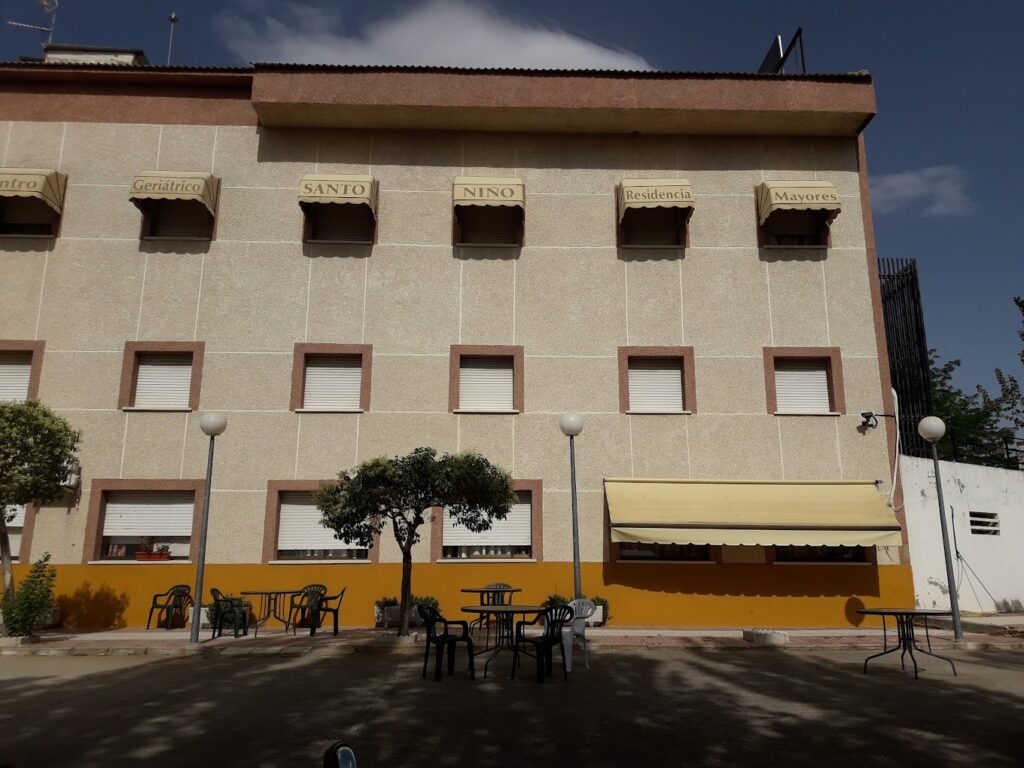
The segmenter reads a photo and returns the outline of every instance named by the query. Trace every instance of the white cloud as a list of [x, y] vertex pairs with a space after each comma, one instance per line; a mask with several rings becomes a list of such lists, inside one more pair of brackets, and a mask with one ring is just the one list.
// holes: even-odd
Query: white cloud
[[303, 2], [267, 2], [263, 0], [246, 0], [236, 10], [222, 12], [217, 21], [219, 31], [229, 49], [245, 61], [366, 65], [423, 65], [477, 67], [630, 69], [648, 70], [653, 68], [643, 57], [629, 52], [606, 47], [560, 29], [507, 16], [481, 3], [470, 4], [464, 0], [427, 0], [402, 10], [399, 14], [375, 21], [358, 30], [346, 25], [340, 13]]
[[959, 216], [971, 213], [975, 207], [966, 190], [966, 176], [958, 166], [941, 165], [872, 177], [870, 185], [873, 207], [878, 214], [894, 213], [910, 207], [919, 209], [923, 215], [934, 217]]

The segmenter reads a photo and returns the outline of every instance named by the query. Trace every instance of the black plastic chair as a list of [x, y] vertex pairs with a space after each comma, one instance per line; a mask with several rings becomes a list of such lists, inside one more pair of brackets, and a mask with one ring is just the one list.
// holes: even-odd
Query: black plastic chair
[[[495, 591], [493, 592], [480, 592], [480, 605], [503, 605], [511, 603], [511, 592]], [[485, 647], [489, 647], [490, 643], [490, 631], [492, 622], [490, 614], [481, 614], [478, 618], [470, 621], [470, 629], [486, 629], [485, 643]], [[485, 589], [493, 589], [498, 590], [511, 588], [508, 583], [500, 582], [494, 582], [486, 585]]]
[[[435, 669], [435, 681], [440, 681], [442, 674], [442, 659], [446, 650], [448, 654], [448, 675], [454, 674], [456, 643], [463, 642], [467, 643], [470, 678], [475, 679], [473, 643], [467, 622], [460, 620], [446, 620], [433, 606], [418, 604], [417, 609], [427, 632], [422, 677], [426, 677], [431, 647], [434, 647], [436, 656]], [[449, 632], [452, 626], [460, 627], [462, 631], [458, 636]]]
[[171, 629], [172, 620], [175, 615], [180, 615], [182, 619], [182, 627], [186, 623], [188, 607], [192, 604], [191, 589], [190, 585], [180, 584], [172, 587], [164, 593], [154, 595], [147, 620], [147, 630], [149, 629], [154, 612], [158, 613], [157, 627], [163, 622], [167, 630]]
[[[550, 676], [552, 671], [553, 647], [558, 646], [560, 650], [564, 678], [568, 680], [565, 643], [562, 629], [574, 619], [574, 610], [568, 606], [550, 606], [531, 620], [522, 620], [516, 623], [514, 651], [512, 670], [513, 680], [519, 663], [520, 653], [536, 658], [538, 682], [543, 682], [546, 676]], [[542, 634], [534, 636], [526, 635], [525, 627], [537, 625], [542, 617], [544, 618], [544, 628]], [[524, 649], [526, 644], [534, 647], [533, 653]]]
[[243, 635], [248, 635], [249, 619], [252, 608], [251, 604], [241, 598], [226, 596], [216, 588], [211, 588], [210, 592], [213, 599], [211, 621], [213, 629], [212, 639], [221, 636], [225, 622], [231, 620], [235, 639], [239, 636], [239, 629]]
[[340, 607], [347, 588], [343, 588], [337, 595], [322, 595], [317, 598], [315, 606], [311, 608], [311, 618], [309, 622], [310, 630], [310, 637], [314, 636], [317, 629], [320, 628], [327, 614], [331, 614], [333, 618], [333, 632], [334, 636], [338, 636], [339, 626], [339, 617]]
[[322, 584], [310, 584], [303, 587], [298, 594], [291, 595], [286, 630], [289, 625], [293, 630], [293, 634], [297, 634], [297, 626], [305, 625], [307, 621], [312, 625], [314, 621], [313, 612], [319, 601], [327, 593], [327, 587]]

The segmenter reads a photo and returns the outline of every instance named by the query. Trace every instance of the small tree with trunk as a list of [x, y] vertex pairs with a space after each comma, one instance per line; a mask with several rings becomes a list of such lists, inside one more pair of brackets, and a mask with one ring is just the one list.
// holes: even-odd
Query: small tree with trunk
[[353, 470], [340, 473], [338, 482], [321, 488], [316, 495], [317, 505], [323, 513], [323, 524], [336, 532], [338, 538], [363, 547], [372, 547], [374, 537], [389, 525], [402, 553], [403, 562], [400, 605], [399, 635], [408, 635], [412, 569], [412, 548], [420, 539], [420, 527], [445, 509], [460, 524], [475, 532], [489, 530], [492, 520], [505, 519], [516, 499], [510, 475], [478, 454], [469, 452], [438, 457], [434, 449], [421, 447], [402, 457], [371, 459]]
[[10, 507], [34, 502], [42, 504], [58, 498], [64, 491], [62, 484], [67, 476], [80, 440], [80, 432], [75, 430], [63, 419], [38, 402], [0, 402], [0, 561], [2, 565], [3, 592], [6, 599], [14, 590], [11, 552], [7, 524], [13, 517]]

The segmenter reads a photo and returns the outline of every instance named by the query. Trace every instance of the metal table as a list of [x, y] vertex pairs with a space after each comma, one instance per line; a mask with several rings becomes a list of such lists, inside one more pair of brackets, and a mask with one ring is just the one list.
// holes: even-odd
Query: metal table
[[289, 616], [281, 616], [278, 611], [281, 596], [291, 596], [300, 594], [302, 590], [251, 590], [240, 592], [244, 596], [259, 597], [259, 606], [256, 619], [254, 623], [254, 637], [258, 635], [259, 628], [264, 626], [271, 618], [275, 618], [283, 623], [286, 631], [289, 625]]
[[495, 617], [497, 630], [494, 645], [486, 645], [481, 649], [474, 652], [474, 657], [489, 652], [491, 657], [486, 661], [484, 669], [484, 677], [486, 677], [489, 664], [504, 648], [513, 649], [515, 641], [515, 617], [519, 615], [527, 616], [540, 614], [547, 610], [542, 606], [503, 604], [464, 606], [461, 610], [466, 613], [491, 616]]
[[[951, 659], [932, 652], [928, 625], [927, 621], [928, 617], [943, 616], [952, 616], [952, 612], [948, 610], [926, 609], [882, 609], [866, 609], [858, 610], [858, 614], [881, 616], [883, 624], [883, 651], [868, 657], [864, 663], [864, 673], [867, 673], [867, 664], [872, 659], [900, 651], [901, 668], [905, 669], [904, 657], [909, 653], [914, 669], [915, 679], [918, 679], [918, 665], [914, 654], [915, 650], [950, 663], [955, 677], [957, 674], [955, 666]], [[897, 625], [897, 644], [890, 650], [887, 645], [886, 617], [895, 617]], [[927, 644], [927, 651], [917, 644], [914, 630], [915, 618], [923, 617]]]

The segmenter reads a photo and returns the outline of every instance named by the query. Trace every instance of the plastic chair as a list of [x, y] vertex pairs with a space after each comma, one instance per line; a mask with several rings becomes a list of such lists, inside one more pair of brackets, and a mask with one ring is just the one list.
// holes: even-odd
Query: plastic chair
[[164, 593], [154, 595], [147, 620], [147, 630], [149, 629], [154, 612], [158, 613], [157, 627], [163, 621], [167, 630], [171, 629], [172, 618], [176, 614], [181, 615], [183, 627], [187, 619], [187, 608], [192, 604], [191, 589], [190, 585], [180, 584], [172, 587]]
[[241, 598], [226, 596], [216, 588], [211, 588], [210, 592], [213, 599], [211, 622], [213, 627], [212, 639], [222, 635], [224, 622], [230, 618], [232, 622], [234, 637], [238, 638], [240, 628], [243, 635], [248, 635], [249, 619], [252, 608], [251, 604]]
[[[482, 592], [480, 595], [480, 605], [503, 605], [511, 603], [512, 594], [507, 592]], [[489, 637], [491, 622], [491, 616], [488, 614], [482, 614], [477, 618], [470, 622], [470, 628], [485, 628], [486, 632], [485, 646], [489, 646]], [[485, 589], [507, 589], [512, 588], [510, 584], [502, 582], [496, 582], [485, 585]]]
[[297, 634], [297, 627], [308, 620], [312, 625], [314, 621], [313, 612], [327, 591], [327, 587], [322, 584], [310, 584], [305, 586], [296, 594], [290, 596], [288, 619], [286, 623], [286, 631], [289, 626], [293, 629], [293, 634]]
[[[520, 653], [535, 657], [537, 662], [537, 682], [543, 682], [546, 675], [551, 676], [553, 649], [557, 644], [560, 650], [564, 679], [568, 679], [565, 644], [562, 630], [565, 625], [574, 619], [574, 611], [569, 605], [551, 606], [545, 609], [544, 613], [536, 615], [532, 620], [522, 620], [516, 623], [516, 627], [512, 673], [513, 680], [518, 666]], [[526, 627], [537, 625], [542, 617], [544, 618], [544, 632], [537, 636], [530, 636], [525, 633]], [[532, 645], [536, 650], [532, 653], [520, 647], [524, 645]]]
[[572, 638], [573, 644], [577, 638], [582, 639], [585, 665], [586, 669], [590, 670], [589, 663], [586, 635], [586, 620], [593, 616], [596, 611], [596, 605], [593, 601], [583, 598], [578, 598], [570, 601], [569, 606], [573, 609], [575, 616], [572, 623]]
[[[322, 624], [326, 614], [331, 614], [333, 618], [333, 632], [334, 636], [338, 636], [339, 618], [340, 607], [347, 588], [343, 588], [337, 595], [323, 595], [319, 597], [314, 608], [312, 610], [312, 616], [309, 623], [310, 627], [310, 637], [314, 636], [316, 631]], [[330, 603], [337, 601], [333, 606]]]
[[[422, 677], [426, 677], [431, 647], [435, 648], [435, 681], [441, 681], [442, 658], [446, 650], [448, 654], [448, 675], [454, 674], [456, 643], [465, 642], [468, 650], [470, 678], [475, 679], [473, 643], [467, 622], [460, 620], [447, 620], [432, 606], [417, 603], [417, 609], [426, 630], [426, 641]], [[460, 635], [454, 635], [449, 631], [452, 626], [460, 627], [462, 631]]]

